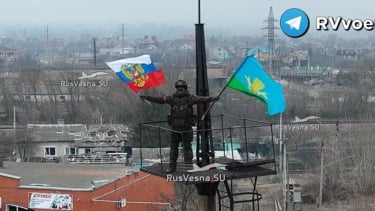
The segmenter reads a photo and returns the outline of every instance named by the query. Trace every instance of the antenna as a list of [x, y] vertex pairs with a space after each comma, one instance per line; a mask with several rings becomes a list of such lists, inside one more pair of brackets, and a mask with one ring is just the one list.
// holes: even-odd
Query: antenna
[[198, 24], [201, 24], [201, 20], [200, 7], [200, 0], [198, 0]]

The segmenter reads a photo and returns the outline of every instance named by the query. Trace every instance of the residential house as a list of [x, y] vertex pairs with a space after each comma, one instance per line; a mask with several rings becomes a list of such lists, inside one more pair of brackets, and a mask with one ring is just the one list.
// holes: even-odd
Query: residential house
[[36, 159], [43, 158], [47, 160], [57, 160], [67, 155], [73, 155], [79, 153], [76, 143], [78, 141], [82, 141], [82, 139], [87, 139], [87, 130], [86, 125], [80, 124], [65, 124], [61, 122], [57, 124], [28, 124], [26, 131], [26, 140], [24, 142], [20, 142], [19, 145], [20, 151], [26, 153], [21, 157], [31, 160]]
[[0, 64], [3, 63], [6, 65], [12, 64], [13, 63], [19, 59], [19, 55], [17, 50], [15, 49], [11, 49], [0, 45]]
[[94, 62], [94, 54], [90, 52], [85, 52], [83, 53], [74, 53], [71, 58], [70, 61], [70, 63], [74, 64], [85, 65], [93, 64]]
[[185, 43], [177, 48], [180, 50], [185, 51], [190, 51], [194, 50], [194, 47], [188, 44], [189, 43]]
[[131, 151], [126, 151], [130, 145], [130, 135], [128, 126], [121, 124], [109, 124], [107, 125], [103, 124], [98, 125], [88, 125], [88, 137], [85, 139], [77, 140], [76, 145], [79, 150], [78, 153], [81, 154], [89, 152], [92, 154], [121, 153], [131, 153]]
[[[61, 122], [57, 124], [27, 124], [26, 140], [23, 142], [19, 142], [19, 151], [24, 152], [21, 157], [29, 161], [41, 161], [56, 160], [56, 162], [67, 159], [71, 162], [88, 162], [93, 163], [97, 162], [101, 163], [106, 162], [129, 162], [125, 159], [132, 157], [132, 149], [129, 138], [129, 128], [125, 125], [118, 124], [100, 125], [92, 125], [88, 126], [81, 124], [65, 124]], [[119, 160], [120, 158], [124, 158], [124, 160]], [[116, 156], [111, 155], [116, 154]]]
[[222, 61], [228, 58], [229, 53], [228, 50], [222, 47], [212, 47], [214, 48], [210, 48], [210, 58], [214, 60], [217, 60]]

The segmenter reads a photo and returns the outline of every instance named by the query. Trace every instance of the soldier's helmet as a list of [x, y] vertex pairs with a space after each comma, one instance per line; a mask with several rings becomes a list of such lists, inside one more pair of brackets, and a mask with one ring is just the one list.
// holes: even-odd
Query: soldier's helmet
[[178, 80], [177, 82], [176, 80], [175, 87], [176, 88], [181, 87], [185, 87], [183, 88], [187, 89], [187, 85], [186, 81], [182, 80]]

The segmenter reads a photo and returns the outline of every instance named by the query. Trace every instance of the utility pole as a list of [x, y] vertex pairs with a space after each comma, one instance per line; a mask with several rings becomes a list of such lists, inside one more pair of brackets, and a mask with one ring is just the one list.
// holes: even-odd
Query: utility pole
[[282, 183], [283, 201], [283, 210], [286, 210], [287, 208], [287, 199], [286, 190], [287, 192], [286, 186], [287, 182], [286, 181], [286, 150], [285, 140], [283, 140], [282, 127], [282, 114], [280, 114], [280, 118], [279, 138], [279, 145], [280, 149], [279, 154], [279, 168], [281, 173], [282, 171]]
[[284, 210], [288, 210], [288, 204], [289, 200], [288, 199], [289, 187], [288, 183], [287, 168], [287, 161], [286, 146], [285, 139], [283, 142], [283, 190], [284, 206]]
[[49, 46], [49, 29], [47, 24], [46, 31], [46, 44], [47, 56], [47, 60], [48, 64], [51, 64], [52, 60], [50, 53]]
[[337, 120], [336, 125], [336, 129], [335, 133], [330, 134], [328, 135], [322, 140], [321, 145], [321, 154], [320, 171], [320, 175], [319, 192], [319, 209], [320, 211], [323, 210], [322, 205], [322, 196], [323, 190], [324, 172], [324, 139], [329, 138], [327, 137], [335, 136], [337, 142], [338, 137], [339, 127], [338, 129], [339, 124]]
[[122, 55], [124, 55], [124, 23], [122, 23]]
[[[290, 200], [289, 193], [290, 192], [289, 185], [288, 173], [287, 172], [288, 170], [287, 163], [286, 144], [284, 140], [283, 144], [284, 148], [283, 146], [283, 193], [284, 205], [283, 210], [288, 210], [288, 204]], [[309, 118], [304, 118], [299, 121], [291, 122], [294, 123], [303, 123], [309, 121]], [[323, 142], [322, 140], [322, 145], [321, 156], [323, 156]], [[323, 159], [323, 157], [321, 157], [321, 167], [322, 169], [323, 163], [322, 165]], [[320, 187], [320, 191], [322, 191], [322, 187]], [[319, 119], [321, 117], [314, 117]], [[321, 169], [321, 175], [322, 175], [323, 174]], [[320, 201], [319, 208], [321, 203]], [[280, 121], [281, 123], [281, 119], [280, 117]], [[322, 176], [321, 176], [321, 180], [322, 180]], [[319, 183], [322, 184], [322, 183], [323, 182]], [[319, 124], [320, 126], [320, 121]], [[280, 135], [281, 137], [281, 132]]]
[[17, 107], [13, 106], [13, 149], [14, 147], [13, 153], [13, 157], [14, 155], [16, 159], [16, 153], [17, 155], [16, 150], [16, 108]]
[[324, 165], [323, 161], [324, 163], [323, 155], [324, 143], [324, 139], [322, 139], [321, 146], [321, 154], [320, 171], [320, 176], [319, 193], [319, 210], [322, 210], [322, 200], [323, 184], [323, 175]]
[[94, 36], [93, 41], [93, 49], [94, 59], [93, 57], [94, 61], [94, 65], [96, 68], [96, 60], [97, 62], [96, 53], [96, 39]]

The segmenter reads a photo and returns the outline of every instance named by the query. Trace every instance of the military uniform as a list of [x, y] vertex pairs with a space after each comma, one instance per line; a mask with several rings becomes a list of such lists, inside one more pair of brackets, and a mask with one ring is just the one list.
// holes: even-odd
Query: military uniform
[[182, 142], [184, 153], [184, 163], [192, 163], [193, 155], [191, 143], [193, 138], [193, 133], [192, 126], [194, 126], [196, 122], [196, 117], [194, 114], [193, 104], [206, 103], [219, 99], [218, 98], [197, 96], [190, 94], [187, 90], [187, 86], [186, 82], [182, 80], [178, 80], [175, 84], [177, 91], [173, 95], [161, 97], [141, 96], [140, 97], [154, 103], [163, 104], [169, 104], [171, 108], [171, 112], [168, 116], [168, 123], [173, 131], [179, 131], [177, 132], [172, 132], [171, 135], [170, 158], [170, 165], [167, 173], [175, 172], [176, 168], [176, 164], [178, 156], [178, 147], [180, 142]]

